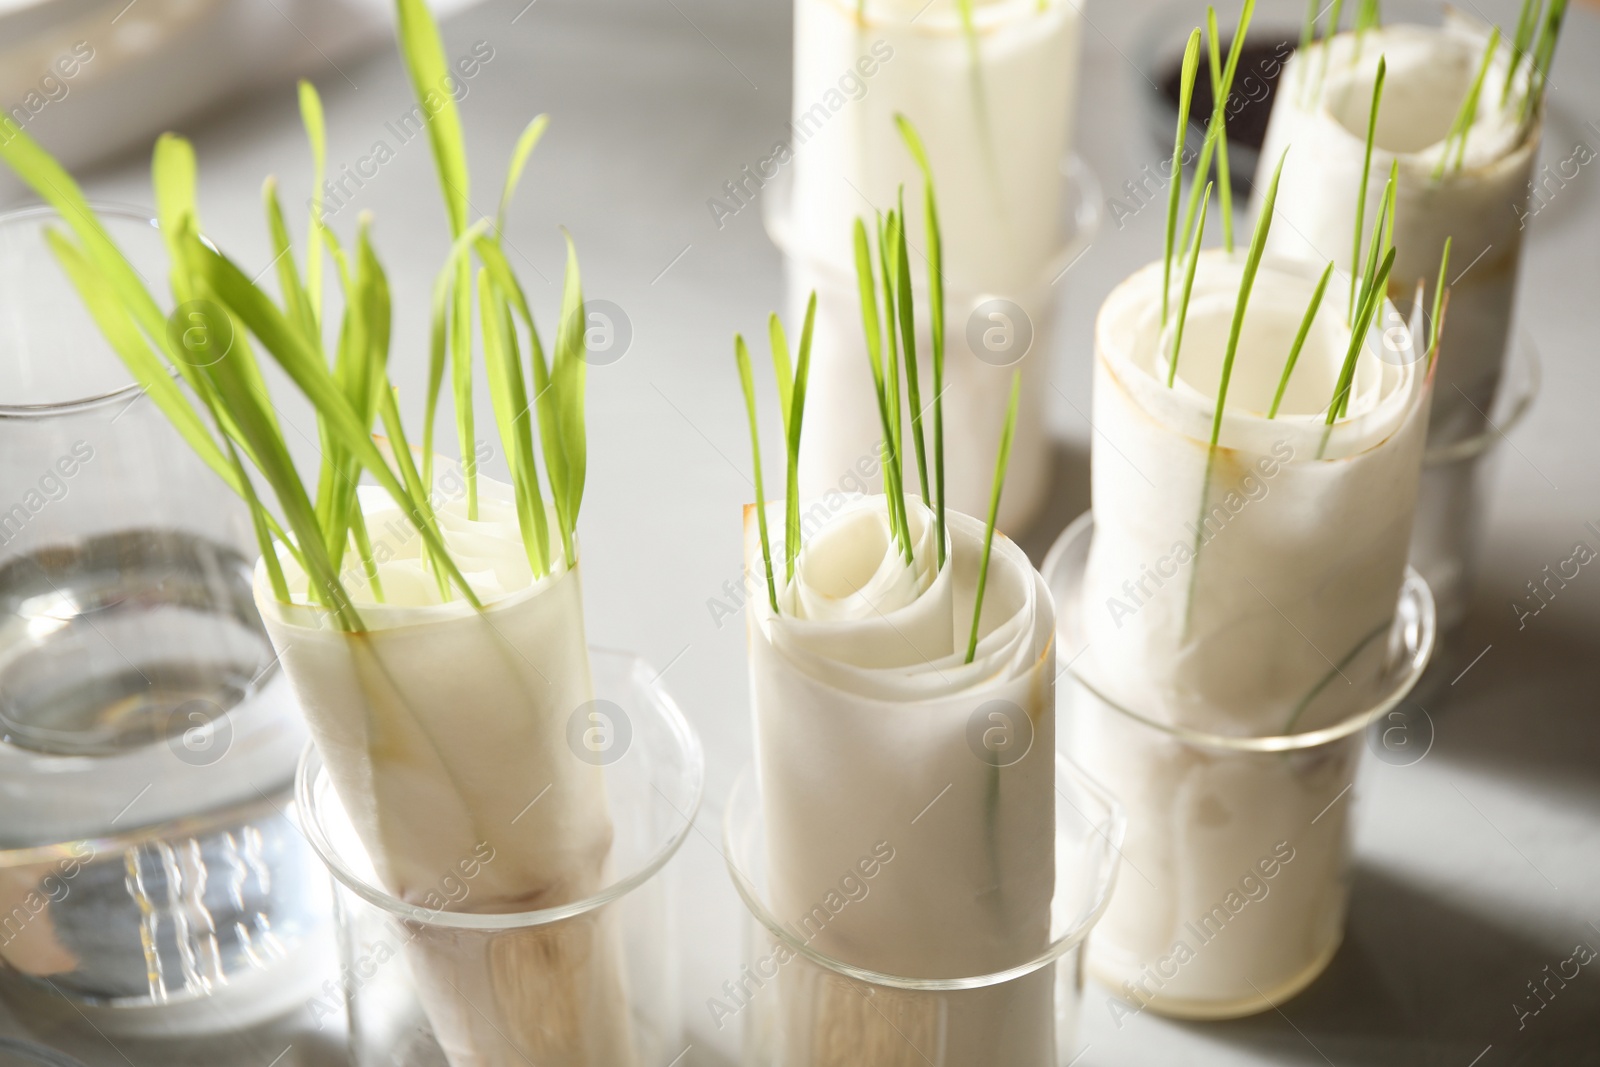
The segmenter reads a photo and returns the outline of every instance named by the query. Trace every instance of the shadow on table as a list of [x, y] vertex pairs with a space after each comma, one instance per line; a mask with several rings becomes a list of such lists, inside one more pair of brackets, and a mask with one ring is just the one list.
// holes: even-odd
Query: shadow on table
[[1486, 583], [1442, 662], [1444, 670], [1432, 680], [1432, 692], [1417, 695], [1434, 719], [1437, 739], [1434, 757], [1475, 767], [1500, 770], [1514, 777], [1584, 791], [1600, 801], [1600, 669], [1600, 624], [1570, 590], [1565, 600], [1558, 596], [1540, 614], [1519, 621], [1510, 604], [1523, 601], [1507, 582]]
[[[1509, 1064], [1600, 1065], [1600, 957], [1579, 968], [1576, 977], [1563, 982], [1558, 974], [1575, 946], [1556, 950], [1529, 940], [1490, 914], [1467, 909], [1381, 868], [1357, 867], [1345, 942], [1327, 971], [1307, 991], [1273, 1011], [1235, 1022], [1202, 1024], [1207, 1037], [1296, 1065], [1359, 1064], [1416, 1067], [1502, 1067]], [[1541, 982], [1543, 1002], [1530, 991], [1529, 981]], [[1600, 935], [1591, 935], [1587, 944], [1600, 950]]]

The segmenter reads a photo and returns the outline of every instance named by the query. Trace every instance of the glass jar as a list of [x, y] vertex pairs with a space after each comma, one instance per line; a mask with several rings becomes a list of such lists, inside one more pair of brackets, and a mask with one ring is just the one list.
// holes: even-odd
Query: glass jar
[[[288, 814], [295, 761], [306, 733], [253, 602], [250, 579], [256, 544], [244, 506], [188, 446], [106, 343], [45, 242], [46, 231], [66, 228], [51, 208], [35, 208], [0, 216], [0, 573], [0, 979], [9, 998], [66, 996], [106, 1033], [137, 1034], [233, 1030], [298, 1005], [331, 960], [327, 890]], [[153, 221], [135, 212], [102, 206], [100, 218], [159, 300], [165, 299], [166, 255]]]
[[668, 863], [689, 832], [700, 801], [704, 770], [699, 741], [648, 665], [629, 654], [591, 649], [595, 702], [616, 720], [605, 724], [614, 742], [602, 760], [614, 834], [604, 887], [588, 898], [543, 910], [509, 914], [470, 911], [473, 879], [494, 861], [493, 849], [464, 857], [421, 904], [400, 900], [381, 887], [315, 750], [308, 747], [297, 778], [299, 809], [307, 838], [333, 876], [339, 934], [340, 972], [308, 1003], [315, 1025], [346, 1023], [354, 1067], [524, 1067], [529, 1064], [641, 1067], [669, 1062], [683, 1051]]
[[1404, 581], [1373, 705], [1333, 723], [1307, 722], [1305, 731], [1274, 736], [1221, 736], [1173, 725], [1106, 699], [1075, 665], [1085, 649], [1079, 626], [1081, 585], [1094, 528], [1092, 514], [1086, 512], [1061, 535], [1041, 570], [1058, 606], [1058, 654], [1065, 674], [1059, 693], [1061, 746], [1095, 771], [1127, 808], [1128, 830], [1119, 890], [1089, 944], [1089, 972], [1122, 1000], [1110, 1007], [1117, 1024], [1146, 1009], [1178, 1018], [1221, 1020], [1267, 1010], [1311, 984], [1331, 960], [1343, 937], [1351, 871], [1351, 816], [1365, 730], [1403, 701], [1427, 665], [1435, 637], [1434, 609], [1427, 585], [1413, 570]]
[[816, 937], [829, 914], [846, 907], [895, 909], [895, 900], [874, 893], [870, 864], [841, 880], [841, 892], [804, 916], [777, 915], [771, 905], [765, 829], [755, 768], [747, 768], [732, 789], [724, 820], [724, 850], [729, 870], [747, 910], [744, 964], [709, 1005], [720, 1027], [736, 1020], [743, 1024], [743, 1067], [840, 1067], [865, 1063], [877, 1067], [966, 1067], [981, 1060], [991, 1067], [1065, 1067], [1079, 1055], [1078, 1017], [1083, 989], [1083, 943], [1112, 898], [1124, 828], [1123, 812], [1110, 795], [1070, 761], [1056, 757], [1055, 874], [1048, 945], [1038, 955], [997, 973], [952, 977], [884, 974], [820, 951]]

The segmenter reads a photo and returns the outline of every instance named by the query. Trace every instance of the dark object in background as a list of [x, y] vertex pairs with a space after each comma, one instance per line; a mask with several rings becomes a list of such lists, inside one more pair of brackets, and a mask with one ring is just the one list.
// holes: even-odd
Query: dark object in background
[[[1242, 50], [1226, 110], [1230, 173], [1236, 199], [1247, 200], [1265, 136], [1278, 81], [1287, 61], [1296, 49], [1295, 41], [1269, 37], [1264, 40], [1252, 35]], [[1172, 57], [1161, 56], [1151, 79], [1160, 90], [1145, 86], [1147, 124], [1163, 151], [1163, 159], [1169, 158], [1176, 125], [1181, 78], [1181, 52]], [[1185, 171], [1192, 175], [1214, 102], [1205, 44], [1193, 94]], [[1224, 63], [1232, 40], [1223, 40], [1218, 47]]]

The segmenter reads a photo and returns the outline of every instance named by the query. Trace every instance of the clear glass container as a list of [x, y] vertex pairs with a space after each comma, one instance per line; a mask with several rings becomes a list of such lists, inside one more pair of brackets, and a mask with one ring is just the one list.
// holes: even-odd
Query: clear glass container
[[[299, 1002], [331, 959], [327, 891], [289, 816], [294, 763], [307, 735], [253, 603], [250, 571], [256, 545], [244, 507], [180, 437], [106, 344], [43, 239], [47, 230], [65, 228], [51, 209], [36, 208], [0, 216], [0, 631], [0, 982], [9, 998], [68, 996], [105, 1033], [223, 1031], [250, 1025]], [[100, 207], [107, 228], [161, 301], [166, 257], [153, 222], [136, 212]]]
[[1525, 333], [1512, 340], [1493, 411], [1486, 416], [1487, 427], [1461, 440], [1445, 444], [1431, 443], [1425, 455], [1411, 545], [1411, 564], [1424, 576], [1435, 598], [1442, 646], [1433, 667], [1447, 669], [1454, 657], [1448, 636], [1464, 619], [1471, 599], [1477, 550], [1485, 518], [1485, 482], [1498, 445], [1522, 422], [1537, 396], [1540, 384], [1540, 356], [1531, 339]]
[[1222, 736], [1169, 725], [1107, 700], [1071, 667], [1085, 649], [1079, 621], [1082, 581], [1094, 529], [1092, 513], [1085, 513], [1061, 535], [1041, 570], [1058, 606], [1058, 654], [1065, 677], [1058, 687], [1060, 746], [1095, 771], [1126, 807], [1128, 828], [1118, 892], [1090, 941], [1087, 967], [1095, 978], [1123, 1000], [1111, 1009], [1117, 1023], [1144, 1010], [1191, 1020], [1233, 1018], [1267, 1010], [1311, 984], [1331, 960], [1342, 939], [1348, 899], [1354, 790], [1367, 728], [1401, 703], [1425, 669], [1436, 637], [1433, 603], [1425, 581], [1412, 570], [1403, 583], [1373, 706], [1335, 722], [1308, 722], [1305, 732], [1276, 736]]
[[[880, 1067], [970, 1067], [974, 1048], [1007, 1067], [1065, 1067], [1079, 1056], [1078, 1018], [1083, 988], [1083, 942], [1112, 899], [1124, 829], [1123, 813], [1114, 799], [1071, 761], [1056, 757], [1055, 879], [1048, 946], [1038, 956], [998, 973], [949, 978], [879, 973], [818, 951], [809, 917], [775, 915], [767, 881], [767, 848], [759, 787], [753, 765], [745, 769], [732, 790], [724, 818], [724, 852], [731, 875], [747, 909], [744, 967], [726, 982], [712, 1007], [720, 1023], [742, 1022], [744, 1067], [828, 1067], [865, 1064]], [[869, 876], [855, 880], [861, 891], [842, 896], [839, 907], [894, 907], [893, 899], [872, 904], [872, 883]]]
[[[437, 907], [402, 902], [382, 888], [314, 749], [307, 748], [296, 785], [304, 833], [334, 878], [341, 967], [310, 1007], [314, 1016], [348, 1022], [351, 1062], [357, 1067], [555, 1067], [653, 1067], [682, 1053], [679, 978], [668, 863], [688, 834], [701, 798], [704, 769], [699, 741], [649, 665], [627, 653], [590, 649], [595, 698], [620, 720], [611, 724], [622, 745], [608, 750], [603, 771], [614, 831], [606, 886], [592, 896], [560, 907], [514, 914], [450, 910], [452, 900], [469, 901], [471, 880], [493, 857], [469, 857], [442, 883]], [[598, 1034], [594, 1019], [610, 1019], [611, 1031]]]

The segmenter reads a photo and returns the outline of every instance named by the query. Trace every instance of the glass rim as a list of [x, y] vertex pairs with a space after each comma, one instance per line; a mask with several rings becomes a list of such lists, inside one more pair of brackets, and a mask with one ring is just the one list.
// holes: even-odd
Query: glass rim
[[[1067, 233], [1034, 282], [1034, 291], [1050, 293], [1054, 298], [1053, 284], [1092, 243], [1104, 220], [1103, 187], [1094, 169], [1078, 151], [1070, 149], [1059, 163], [1060, 182], [1068, 197], [1063, 223]], [[773, 187], [773, 194], [762, 199], [761, 220], [768, 238], [785, 258], [796, 260], [834, 284], [855, 292], [857, 283], [851, 269], [829, 262], [802, 239], [796, 238], [790, 225], [789, 215], [794, 180], [792, 167], [784, 167], [766, 183]], [[954, 297], [979, 299], [999, 295], [980, 288], [962, 290], [946, 285], [947, 304]]]
[[[856, 966], [821, 952], [793, 934], [771, 912], [751, 877], [732, 858], [742, 854], [736, 843], [734, 823], [739, 806], [730, 801], [746, 790], [759, 789], [754, 761], [746, 763], [733, 784], [723, 819], [722, 848], [727, 869], [746, 910], [776, 939], [794, 953], [834, 973], [872, 985], [918, 992], [955, 992], [990, 987], [1021, 979], [1053, 963], [1084, 942], [1109, 906], [1119, 874], [1127, 822], [1126, 811], [1116, 797], [1066, 755], [1055, 752], [1055, 769], [1058, 780], [1063, 774], [1105, 806], [1109, 831], [1091, 823], [1091, 827], [1109, 846], [1101, 870], [1095, 873], [1096, 891], [1092, 905], [1072, 927], [1051, 942], [1043, 952], [1015, 966], [984, 975], [949, 978], [919, 978], [897, 975]], [[1057, 784], [1056, 794], [1065, 798]]]
[[[23, 405], [0, 403], [0, 420], [46, 418], [92, 410], [142, 393], [145, 387], [135, 380], [131, 380], [125, 385], [111, 390], [62, 401]], [[90, 200], [89, 205], [99, 220], [109, 218], [145, 225], [159, 231], [157, 219], [146, 210], [135, 206], [110, 201]], [[0, 229], [44, 218], [61, 218], [61, 212], [48, 203], [39, 203], [0, 212]], [[168, 372], [175, 380], [178, 376], [177, 369], [169, 367]]]
[[[1438, 636], [1434, 600], [1426, 580], [1408, 563], [1396, 605], [1412, 602], [1416, 607], [1422, 635], [1410, 653], [1408, 666], [1376, 703], [1333, 724], [1313, 730], [1285, 734], [1248, 736], [1215, 734], [1150, 719], [1110, 698], [1073, 667], [1076, 657], [1062, 664], [1061, 669], [1106, 705], [1133, 722], [1191, 746], [1232, 752], [1271, 754], [1315, 749], [1354, 735], [1396, 707], [1411, 692], [1431, 661]], [[1078, 540], [1093, 532], [1093, 509], [1078, 516], [1056, 539], [1039, 570], [1054, 596], [1053, 576], [1064, 566], [1065, 557]], [[1059, 628], [1061, 615], [1074, 609], [1074, 605], [1057, 604]], [[1058, 639], [1057, 648], [1058, 663], [1064, 658]]]
[[627, 651], [589, 646], [590, 657], [614, 657], [628, 662], [631, 677], [642, 680], [641, 687], [650, 696], [649, 707], [666, 725], [681, 754], [692, 784], [693, 799], [686, 812], [677, 812], [684, 820], [655, 850], [651, 856], [632, 871], [585, 898], [559, 906], [520, 912], [482, 913], [435, 909], [403, 901], [351, 869], [329, 838], [320, 819], [313, 787], [326, 773], [314, 744], [308, 743], [300, 758], [294, 786], [299, 825], [309, 844], [332, 875], [341, 885], [368, 903], [401, 920], [437, 927], [493, 932], [547, 925], [580, 916], [623, 898], [659, 874], [689, 836], [704, 797], [704, 755], [701, 743], [671, 695], [659, 684], [643, 659]]

